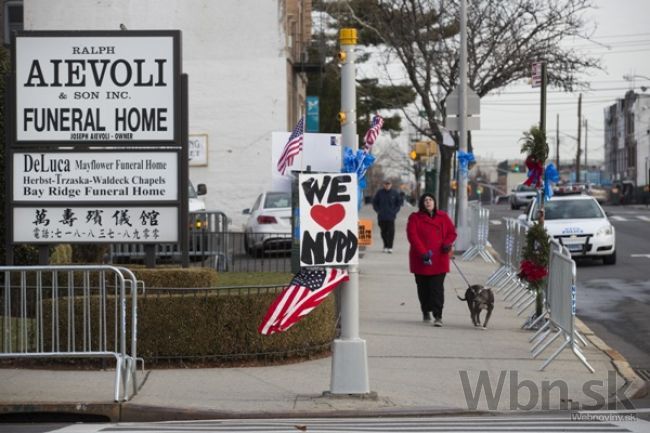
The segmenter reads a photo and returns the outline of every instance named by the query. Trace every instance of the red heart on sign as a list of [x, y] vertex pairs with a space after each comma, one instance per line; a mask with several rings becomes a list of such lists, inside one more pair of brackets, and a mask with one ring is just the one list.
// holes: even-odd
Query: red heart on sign
[[311, 208], [310, 214], [314, 221], [326, 230], [329, 230], [343, 220], [345, 216], [345, 208], [340, 204], [334, 204], [330, 206], [316, 205]]

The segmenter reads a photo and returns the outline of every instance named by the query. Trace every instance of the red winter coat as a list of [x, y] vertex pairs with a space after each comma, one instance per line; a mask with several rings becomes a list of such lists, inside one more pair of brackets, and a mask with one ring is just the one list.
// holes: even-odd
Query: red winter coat
[[[450, 272], [450, 253], [443, 253], [442, 250], [443, 245], [452, 245], [457, 236], [456, 230], [453, 223], [447, 214], [443, 211], [438, 210], [434, 216], [422, 211], [412, 213], [409, 217], [407, 225], [407, 237], [410, 244], [409, 257], [409, 262], [410, 272], [421, 275], [434, 275]], [[423, 260], [423, 255], [430, 251], [432, 252], [431, 265], [426, 265]]]

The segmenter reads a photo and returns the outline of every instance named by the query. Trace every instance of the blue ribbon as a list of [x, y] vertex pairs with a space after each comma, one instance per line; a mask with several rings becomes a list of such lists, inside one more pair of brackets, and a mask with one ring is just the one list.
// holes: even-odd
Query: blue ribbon
[[342, 172], [347, 173], [356, 173], [358, 181], [358, 207], [360, 208], [362, 203], [363, 191], [367, 185], [365, 174], [375, 161], [376, 157], [366, 151], [360, 149], [355, 153], [350, 147], [344, 147], [343, 162]]
[[475, 159], [473, 153], [461, 151], [457, 151], [457, 156], [459, 163], [460, 174], [465, 178], [468, 176], [469, 164], [475, 162]]
[[552, 184], [558, 183], [560, 179], [559, 174], [557, 169], [553, 163], [549, 163], [546, 167], [544, 175], [544, 189], [545, 199], [550, 199], [553, 195]]

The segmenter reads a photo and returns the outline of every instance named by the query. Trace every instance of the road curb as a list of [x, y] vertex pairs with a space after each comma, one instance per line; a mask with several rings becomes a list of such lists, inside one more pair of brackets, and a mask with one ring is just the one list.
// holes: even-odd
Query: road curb
[[577, 330], [584, 336], [599, 350], [603, 352], [610, 357], [612, 363], [618, 372], [625, 380], [629, 385], [625, 391], [625, 395], [629, 400], [642, 398], [648, 395], [649, 384], [637, 375], [623, 355], [615, 349], [611, 347], [599, 337], [582, 321], [577, 316], [575, 322]]
[[29, 420], [35, 422], [50, 422], [62, 419], [72, 419], [87, 422], [106, 422], [106, 420], [117, 423], [120, 419], [120, 404], [118, 403], [81, 402], [71, 403], [54, 403], [30, 402], [22, 403], [18, 402], [4, 403], [0, 402], [0, 423], [7, 422], [25, 417]]

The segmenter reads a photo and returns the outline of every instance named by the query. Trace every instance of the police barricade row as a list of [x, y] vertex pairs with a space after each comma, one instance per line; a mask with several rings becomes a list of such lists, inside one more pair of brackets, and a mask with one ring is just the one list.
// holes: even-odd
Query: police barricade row
[[[528, 284], [520, 279], [518, 275], [519, 271], [519, 264], [521, 260], [523, 247], [526, 241], [526, 237], [527, 227], [516, 219], [512, 218], [504, 218], [505, 235], [504, 242], [502, 247], [497, 246], [497, 250], [503, 258], [501, 265], [484, 283], [494, 288], [495, 292], [501, 293], [504, 299], [507, 303], [506, 308], [511, 309], [516, 309], [518, 316], [522, 314], [534, 303], [535, 297], [534, 293], [528, 288]], [[526, 328], [530, 325], [527, 321], [522, 327]]]
[[545, 322], [530, 340], [532, 344], [531, 349], [532, 357], [536, 358], [555, 341], [561, 338], [564, 340], [539, 368], [543, 371], [564, 349], [569, 348], [588, 370], [593, 373], [594, 369], [588, 362], [581, 350], [579, 345], [586, 346], [586, 340], [575, 328], [576, 298], [576, 264], [572, 259], [569, 250], [553, 239], [551, 243], [551, 250], [549, 260], [549, 268], [545, 293], [545, 313], [540, 316]]
[[114, 389], [115, 402], [127, 401], [137, 392], [136, 372], [137, 354], [137, 304], [138, 288], [145, 288], [129, 269], [104, 265], [87, 265], [82, 266], [0, 266], [0, 307], [0, 358], [24, 359], [35, 358], [116, 358]]
[[472, 200], [469, 204], [469, 224], [471, 247], [463, 254], [462, 259], [466, 261], [471, 260], [478, 255], [486, 262], [491, 263], [497, 262], [487, 248], [488, 244], [489, 226], [489, 210], [482, 207], [480, 202]]
[[[228, 218], [222, 211], [200, 211], [189, 213], [189, 255], [190, 261], [201, 261], [205, 266], [209, 266], [219, 271], [225, 271], [229, 268], [228, 258], [232, 256], [229, 251], [232, 247], [228, 242]], [[110, 244], [110, 262], [116, 262], [122, 259], [141, 259], [145, 257], [145, 249], [143, 244], [133, 243]], [[181, 259], [181, 249], [179, 244], [156, 244], [156, 257], [160, 258]]]

